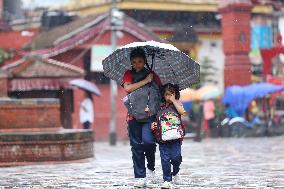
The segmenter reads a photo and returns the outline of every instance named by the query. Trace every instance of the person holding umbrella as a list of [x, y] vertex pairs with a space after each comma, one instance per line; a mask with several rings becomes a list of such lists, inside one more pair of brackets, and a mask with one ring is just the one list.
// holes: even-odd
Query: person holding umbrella
[[[128, 125], [128, 129], [132, 154], [133, 163], [134, 171], [135, 178], [137, 178], [136, 187], [142, 187], [150, 183], [155, 183], [155, 156], [156, 148], [155, 139], [153, 134], [151, 130], [151, 124], [154, 120], [156, 116], [153, 116], [146, 121], [145, 120], [142, 122], [138, 120], [132, 115], [128, 114], [127, 119]], [[155, 73], [150, 71], [144, 67], [146, 63], [146, 56], [144, 50], [141, 48], [136, 48], [130, 52], [130, 60], [132, 69], [125, 72], [122, 85], [127, 93], [130, 93], [152, 82], [152, 81], [161, 86], [161, 82], [159, 78]], [[147, 160], [147, 178], [146, 178], [145, 157]]]
[[83, 126], [84, 129], [90, 129], [90, 126], [93, 122], [94, 118], [93, 101], [92, 93], [85, 91], [85, 99], [81, 102], [80, 107], [80, 122]]
[[81, 102], [80, 106], [80, 110], [79, 114], [80, 118], [80, 122], [83, 126], [84, 129], [89, 129], [91, 125], [93, 122], [94, 118], [93, 99], [92, 94], [96, 95], [97, 96], [101, 96], [101, 92], [97, 86], [93, 83], [84, 79], [74, 79], [69, 82], [71, 86], [77, 87], [85, 92], [85, 99]]

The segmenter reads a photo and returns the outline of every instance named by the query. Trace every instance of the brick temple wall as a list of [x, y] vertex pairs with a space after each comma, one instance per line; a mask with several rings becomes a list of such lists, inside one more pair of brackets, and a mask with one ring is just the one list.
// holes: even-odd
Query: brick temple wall
[[94, 139], [92, 130], [72, 129], [65, 129], [61, 126], [60, 119], [60, 107], [59, 100], [55, 99], [18, 99], [0, 98], [0, 166], [6, 166], [23, 165], [42, 162], [60, 162], [77, 160], [94, 157], [94, 148], [93, 143]]
[[64, 130], [59, 133], [37, 133], [36, 135], [32, 133], [28, 134], [27, 132], [26, 134], [20, 133], [0, 134], [0, 167], [2, 166], [23, 165], [32, 163], [45, 162], [51, 162], [80, 160], [81, 159], [90, 158], [94, 156], [93, 137], [92, 131], [85, 131], [71, 130], [65, 131]]
[[2, 99], [0, 102], [0, 131], [3, 129], [30, 129], [41, 130], [41, 129], [45, 130], [51, 128], [56, 129], [61, 127], [60, 118], [60, 105], [58, 100], [54, 99], [5, 99], [7, 100]]

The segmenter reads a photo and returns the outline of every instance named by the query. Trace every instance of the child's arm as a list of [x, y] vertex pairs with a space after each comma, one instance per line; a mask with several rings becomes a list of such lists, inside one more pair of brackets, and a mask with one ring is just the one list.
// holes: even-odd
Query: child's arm
[[157, 122], [152, 122], [151, 127], [152, 131], [158, 130], [157, 129]]
[[153, 78], [153, 74], [149, 74], [145, 79], [136, 83], [125, 82], [123, 85], [123, 86], [125, 90], [125, 91], [129, 93], [134, 91], [135, 90], [136, 90], [149, 83], [152, 82]]
[[172, 99], [172, 102], [180, 115], [186, 115], [186, 113], [185, 109], [184, 109], [182, 104], [179, 100], [175, 99]]
[[158, 127], [157, 122], [153, 122], [151, 125], [151, 129], [154, 135], [158, 140], [160, 136], [159, 135]]

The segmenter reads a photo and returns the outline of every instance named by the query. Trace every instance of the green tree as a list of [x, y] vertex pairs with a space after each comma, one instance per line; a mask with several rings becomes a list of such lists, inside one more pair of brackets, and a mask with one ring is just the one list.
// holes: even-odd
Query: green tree
[[13, 57], [13, 53], [1, 48], [0, 49], [0, 65], [4, 63], [4, 61]]
[[216, 84], [219, 82], [215, 79], [217, 78], [213, 76], [217, 75], [215, 73], [219, 70], [213, 65], [213, 61], [206, 56], [202, 59], [200, 67], [200, 84], [201, 86], [208, 83], [215, 84]]

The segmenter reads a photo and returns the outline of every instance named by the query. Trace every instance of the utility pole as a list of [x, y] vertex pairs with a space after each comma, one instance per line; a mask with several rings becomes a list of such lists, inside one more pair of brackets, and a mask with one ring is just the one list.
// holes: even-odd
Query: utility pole
[[[116, 81], [112, 80], [110, 82], [110, 87], [111, 93], [110, 91], [111, 105], [111, 115], [110, 120], [109, 141], [112, 146], [116, 145], [117, 138], [116, 129], [116, 107], [117, 89], [117, 85]], [[118, 12], [116, 5], [116, 0], [112, 0], [112, 4], [111, 11], [110, 16], [111, 14], [111, 44], [113, 53], [116, 50], [117, 46], [117, 39], [116, 34], [117, 24], [116, 22], [117, 20], [115, 16], [116, 12]]]

